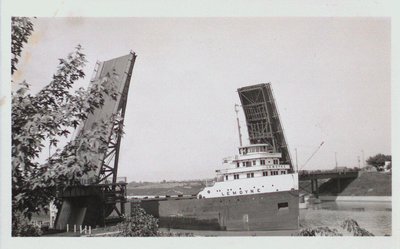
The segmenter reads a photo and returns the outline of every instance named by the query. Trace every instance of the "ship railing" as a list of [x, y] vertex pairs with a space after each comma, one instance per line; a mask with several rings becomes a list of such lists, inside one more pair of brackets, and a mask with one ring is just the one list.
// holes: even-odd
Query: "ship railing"
[[237, 167], [233, 168], [221, 169], [217, 171], [217, 176], [219, 176], [228, 173], [233, 173], [250, 171], [261, 170], [286, 170], [290, 168], [290, 165], [286, 164], [274, 164], [272, 165], [257, 165], [245, 166]]
[[279, 159], [282, 155], [282, 153], [278, 152], [249, 152], [249, 153], [242, 155], [238, 156], [236, 155], [233, 159], [233, 161], [242, 160], [252, 160], [260, 158], [258, 157], [263, 157], [263, 156], [271, 158], [274, 157], [279, 157]]
[[223, 163], [228, 163], [232, 161], [233, 159], [233, 157], [226, 157], [222, 159], [223, 161]]

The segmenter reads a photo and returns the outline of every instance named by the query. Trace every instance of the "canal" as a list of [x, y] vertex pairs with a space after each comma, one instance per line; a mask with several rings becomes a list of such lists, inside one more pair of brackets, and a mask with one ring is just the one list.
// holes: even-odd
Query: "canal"
[[[340, 233], [343, 231], [340, 227], [341, 223], [347, 219], [351, 219], [356, 220], [360, 227], [365, 229], [377, 236], [392, 235], [392, 230], [391, 228], [392, 224], [391, 220], [392, 214], [391, 205], [391, 201], [381, 202], [357, 201], [325, 201], [319, 204], [309, 204], [306, 209], [300, 209], [300, 215], [299, 219], [300, 229], [307, 228], [328, 227], [332, 229], [337, 229]], [[170, 229], [160, 228], [161, 231], [166, 231], [181, 233], [190, 233], [196, 236], [282, 236], [291, 236], [296, 235], [298, 231], [291, 230], [277, 231], [206, 231], [192, 230]]]
[[307, 209], [300, 209], [300, 227], [324, 227], [337, 228], [340, 232], [340, 224], [347, 218], [353, 219], [363, 228], [371, 232], [376, 236], [392, 235], [392, 221], [391, 223], [392, 213], [391, 202], [371, 202], [349, 201], [326, 201], [319, 204], [308, 205]]

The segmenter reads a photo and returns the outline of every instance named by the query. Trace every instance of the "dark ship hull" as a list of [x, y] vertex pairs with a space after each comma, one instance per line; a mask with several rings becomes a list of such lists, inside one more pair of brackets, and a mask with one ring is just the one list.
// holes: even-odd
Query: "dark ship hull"
[[248, 195], [216, 198], [194, 199], [171, 198], [143, 200], [139, 201], [140, 206], [148, 213], [159, 219], [159, 226], [166, 228], [196, 230], [215, 230], [238, 231], [263, 231], [286, 230], [294, 230], [298, 229], [299, 206], [298, 189], [291, 191], [287, 191]]

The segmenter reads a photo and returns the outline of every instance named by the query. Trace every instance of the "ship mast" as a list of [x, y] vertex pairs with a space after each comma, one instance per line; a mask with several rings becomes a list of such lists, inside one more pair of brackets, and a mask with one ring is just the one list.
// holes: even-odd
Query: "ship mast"
[[239, 137], [240, 147], [242, 147], [242, 138], [241, 129], [239, 121], [238, 114], [239, 110], [238, 109], [239, 105], [237, 104], [235, 104], [235, 110], [236, 114], [237, 122]]

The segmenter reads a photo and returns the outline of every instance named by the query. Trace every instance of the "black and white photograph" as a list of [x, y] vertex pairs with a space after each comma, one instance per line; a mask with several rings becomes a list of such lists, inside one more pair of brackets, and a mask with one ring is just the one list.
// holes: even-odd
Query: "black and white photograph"
[[[21, 243], [28, 248], [36, 248], [37, 240], [61, 241], [42, 244], [42, 248], [71, 248], [81, 244], [91, 248], [107, 248], [123, 237], [123, 245], [156, 248], [176, 248], [193, 243], [196, 248], [209, 247], [216, 240], [218, 247], [239, 248], [249, 243], [259, 247], [284, 243], [301, 247], [304, 236], [323, 244], [323, 237], [335, 238], [335, 242], [320, 248], [333, 248], [334, 244], [343, 243], [350, 248], [384, 244], [391, 248], [398, 246], [396, 216], [396, 181], [392, 174], [392, 160], [396, 162], [393, 122], [399, 121], [395, 111], [394, 88], [399, 87], [393, 82], [393, 20], [391, 16], [375, 14], [343, 15], [214, 15], [153, 15], [125, 14], [105, 16], [104, 11], [91, 15], [66, 9], [62, 2], [55, 11], [49, 8], [50, 15], [11, 13], [2, 16], [1, 158], [2, 216], [1, 236], [7, 237], [4, 247]], [[357, 244], [352, 239], [369, 236]], [[148, 238], [136, 242], [137, 237]]]

